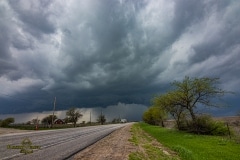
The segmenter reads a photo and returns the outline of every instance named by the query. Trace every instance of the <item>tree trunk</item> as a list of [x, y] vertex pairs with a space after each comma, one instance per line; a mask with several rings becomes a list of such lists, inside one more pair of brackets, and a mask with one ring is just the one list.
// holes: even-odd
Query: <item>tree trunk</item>
[[194, 113], [192, 108], [190, 109], [189, 110], [190, 114], [192, 118], [193, 126], [193, 131], [198, 133], [199, 135], [199, 127], [196, 121], [196, 115]]
[[161, 120], [161, 126], [164, 127], [165, 127], [163, 120]]
[[194, 122], [195, 124], [196, 120], [196, 115], [194, 113], [192, 108], [190, 109], [189, 110], [193, 123]]

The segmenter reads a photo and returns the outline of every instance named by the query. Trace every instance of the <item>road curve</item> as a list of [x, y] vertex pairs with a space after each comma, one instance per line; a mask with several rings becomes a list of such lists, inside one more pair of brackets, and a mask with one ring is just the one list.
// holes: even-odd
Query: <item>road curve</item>
[[[42, 159], [47, 160], [53, 160], [53, 159], [57, 160], [68, 159], [78, 152], [99, 140], [108, 135], [112, 132], [128, 124], [115, 124], [111, 125], [107, 125], [86, 127], [53, 130], [43, 131], [38, 131], [22, 133], [9, 134], [0, 136], [0, 160], [10, 159], [23, 160], [29, 159], [42, 160]], [[20, 153], [21, 149], [18, 147], [23, 147], [30, 153], [28, 154]], [[25, 148], [30, 146], [32, 148]]]

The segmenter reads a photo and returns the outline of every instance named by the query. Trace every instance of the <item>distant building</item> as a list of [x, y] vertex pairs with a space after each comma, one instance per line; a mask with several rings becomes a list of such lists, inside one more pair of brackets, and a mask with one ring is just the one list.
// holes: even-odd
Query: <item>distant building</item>
[[54, 124], [65, 124], [64, 120], [60, 119], [55, 119], [54, 122]]
[[120, 123], [127, 123], [127, 119], [122, 119], [121, 118]]

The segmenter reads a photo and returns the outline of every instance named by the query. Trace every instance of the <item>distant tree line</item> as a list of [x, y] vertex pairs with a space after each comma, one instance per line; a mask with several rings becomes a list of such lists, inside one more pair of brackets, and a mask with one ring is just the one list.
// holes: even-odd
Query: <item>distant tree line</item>
[[218, 89], [219, 79], [217, 78], [192, 78], [186, 77], [181, 81], [175, 81], [171, 84], [173, 89], [163, 94], [156, 96], [152, 99], [152, 105], [143, 115], [143, 120], [150, 124], [156, 125], [160, 125], [164, 127], [164, 122], [169, 115], [175, 120], [176, 124], [176, 128], [179, 130], [183, 130], [194, 133], [203, 134], [218, 134], [220, 135], [228, 133], [227, 129], [224, 124], [220, 122], [216, 122], [208, 115], [200, 113], [200, 108], [205, 106], [210, 108], [215, 107], [221, 107], [225, 105], [216, 102], [217, 99], [230, 92], [225, 91], [219, 88]]
[[0, 127], [8, 127], [9, 125], [10, 124], [15, 122], [15, 119], [11, 117], [7, 118], [3, 120], [0, 120]]
[[[76, 107], [72, 107], [66, 112], [66, 116], [63, 120], [65, 124], [70, 123], [74, 124], [73, 125], [73, 127], [76, 127], [76, 125], [78, 121], [83, 115]], [[46, 116], [46, 117], [42, 119], [41, 123], [49, 126], [52, 126], [55, 120], [59, 119], [58, 118], [56, 115], [52, 116], [54, 115], [50, 115]], [[102, 125], [106, 122], [105, 114], [104, 116], [102, 113], [101, 111], [101, 113], [96, 120], [96, 121]], [[82, 122], [85, 124], [85, 121]], [[90, 121], [89, 123], [91, 123]]]
[[[66, 124], [68, 123], [72, 123], [74, 128], [75, 126], [76, 128], [76, 124], [79, 119], [83, 116], [80, 112], [76, 107], [72, 107], [66, 112], [66, 116], [63, 120], [62, 118], [62, 122]], [[53, 127], [53, 126], [55, 122], [56, 119], [57, 121], [58, 117], [55, 115], [49, 115], [45, 117], [44, 117], [41, 122], [43, 124], [47, 126], [49, 126]]]
[[[46, 116], [41, 120], [37, 118], [32, 119], [32, 120], [25, 123], [19, 124], [15, 124], [13, 127], [15, 126], [15, 128], [21, 126], [23, 128], [29, 129], [30, 126], [34, 125], [34, 129], [38, 129], [39, 127], [48, 128], [53, 128], [55, 124], [56, 126], [58, 120], [63, 123], [60, 124], [67, 124], [72, 123], [74, 128], [75, 126], [76, 128], [78, 120], [83, 117], [83, 115], [76, 107], [72, 107], [66, 111], [66, 114], [65, 118], [61, 119], [60, 119], [55, 115], [51, 114]], [[100, 124], [102, 125], [105, 124], [107, 120], [105, 116], [101, 110], [101, 113], [97, 118], [95, 122], [89, 122], [85, 123], [83, 120], [81, 125], [90, 125], [95, 124], [93, 125]], [[10, 124], [15, 122], [14, 118], [10, 118], [12, 117], [1, 120], [0, 121], [0, 127], [8, 127]], [[121, 119], [119, 118], [114, 118], [112, 121], [112, 123], [121, 123]], [[24, 128], [24, 125], [28, 125], [26, 126]]]

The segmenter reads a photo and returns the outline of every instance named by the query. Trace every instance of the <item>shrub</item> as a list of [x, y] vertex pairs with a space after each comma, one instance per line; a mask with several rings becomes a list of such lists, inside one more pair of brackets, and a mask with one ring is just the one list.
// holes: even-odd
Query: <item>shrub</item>
[[182, 121], [180, 130], [183, 130], [192, 133], [208, 135], [217, 135], [221, 136], [225, 135], [229, 135], [229, 131], [226, 125], [222, 122], [213, 120], [211, 116], [207, 115], [200, 115], [202, 116], [198, 116], [195, 121], [189, 120], [187, 121], [186, 119], [184, 123]]
[[210, 135], [226, 135], [231, 134], [226, 126], [223, 122], [216, 122], [212, 125], [213, 129], [210, 133], [212, 134]]

